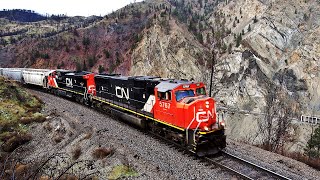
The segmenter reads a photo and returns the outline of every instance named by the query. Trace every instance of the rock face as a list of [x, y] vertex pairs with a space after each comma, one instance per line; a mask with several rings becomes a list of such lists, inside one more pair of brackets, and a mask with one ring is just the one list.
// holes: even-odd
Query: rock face
[[171, 30], [167, 34], [164, 28], [157, 24], [144, 33], [146, 34], [139, 44], [139, 45], [134, 51], [132, 55], [132, 66], [129, 74], [134, 75], [149, 75], [182, 79], [194, 79], [199, 81], [203, 79], [202, 75], [203, 71], [206, 71], [202, 63], [206, 61], [207, 57], [205, 56], [210, 53], [199, 43], [197, 43], [192, 35], [188, 32], [175, 20], [169, 20]]
[[[224, 55], [218, 59], [222, 62], [216, 68], [222, 72], [218, 77], [215, 83], [222, 83], [216, 96], [230, 107], [249, 111], [260, 114], [264, 112], [266, 88], [266, 82], [273, 82], [278, 85], [284, 87], [292, 99], [299, 103], [300, 107], [300, 114], [316, 115], [320, 115], [319, 102], [320, 92], [318, 87], [320, 74], [319, 73], [320, 41], [319, 37], [320, 11], [320, 6], [319, 1], [253, 1], [231, 1], [226, 5], [221, 3], [218, 10], [232, 17], [237, 16], [241, 21], [232, 28], [232, 33], [241, 33], [243, 28], [244, 32], [241, 44], [238, 48], [235, 48], [232, 54]], [[242, 117], [230, 115], [229, 120], [230, 127], [228, 131], [230, 136], [236, 139], [241, 139], [252, 140], [252, 135], [257, 131], [255, 119], [263, 120], [263, 115], [249, 115]], [[301, 135], [299, 142], [306, 143], [306, 139], [311, 135], [307, 133], [301, 133], [302, 130], [297, 127], [293, 133], [297, 136]], [[291, 150], [302, 150], [302, 147], [298, 148], [293, 145]], [[228, 43], [232, 42], [232, 37], [224, 39]], [[227, 21], [227, 26], [232, 27], [232, 21]], [[249, 123], [247, 120], [249, 116], [252, 121]], [[240, 8], [243, 13], [239, 13]], [[248, 30], [250, 24], [251, 31]], [[300, 118], [293, 116], [292, 118]], [[242, 127], [244, 123], [246, 127]]]

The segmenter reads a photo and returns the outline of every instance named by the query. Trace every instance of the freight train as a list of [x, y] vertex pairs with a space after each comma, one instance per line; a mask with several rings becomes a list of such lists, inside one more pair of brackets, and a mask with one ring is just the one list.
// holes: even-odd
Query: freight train
[[202, 82], [197, 82], [185, 80], [167, 79], [158, 77], [146, 76], [122, 76], [118, 74], [95, 74], [91, 72], [80, 72], [69, 70], [62, 70], [15, 68], [0, 68], [0, 75], [10, 79], [18, 81], [24, 84], [31, 84], [42, 88], [56, 95], [71, 98], [76, 101], [92, 107], [98, 108], [116, 115], [128, 122], [146, 130], [171, 140], [185, 147], [199, 156], [203, 156], [216, 153], [226, 147], [225, 125], [224, 120], [218, 120], [216, 109], [216, 104], [213, 98], [207, 96], [205, 86]]

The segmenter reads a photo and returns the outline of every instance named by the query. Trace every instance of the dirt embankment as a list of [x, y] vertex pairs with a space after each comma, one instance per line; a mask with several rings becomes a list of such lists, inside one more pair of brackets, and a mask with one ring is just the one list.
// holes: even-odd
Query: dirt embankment
[[28, 131], [28, 127], [27, 125], [33, 122], [42, 122], [46, 119], [40, 112], [42, 105], [42, 101], [36, 97], [26, 92], [21, 86], [16, 83], [12, 81], [6, 80], [0, 77], [0, 141], [2, 151], [1, 152], [0, 157], [2, 157], [3, 152], [11, 152], [17, 148], [18, 146], [27, 142], [32, 138]]

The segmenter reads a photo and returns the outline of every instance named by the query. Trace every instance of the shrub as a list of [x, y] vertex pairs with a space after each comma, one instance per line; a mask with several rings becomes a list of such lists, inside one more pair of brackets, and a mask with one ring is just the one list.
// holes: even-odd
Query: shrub
[[30, 117], [22, 117], [20, 120], [21, 123], [24, 124], [29, 124], [33, 122], [43, 122], [47, 119], [40, 113], [36, 113], [34, 114]]
[[104, 49], [103, 51], [106, 57], [106, 58], [110, 58], [110, 54], [108, 50]]
[[74, 149], [73, 148], [72, 154], [72, 158], [75, 160], [79, 158], [82, 153], [81, 148], [82, 147], [78, 146]]
[[96, 64], [97, 60], [98, 59], [94, 56], [90, 56], [88, 59], [88, 64], [90, 69], [91, 68]]
[[99, 73], [103, 73], [105, 70], [105, 68], [101, 65], [99, 65], [99, 70], [98, 68]]
[[64, 138], [63, 135], [59, 134], [55, 134], [52, 139], [54, 139], [52, 140], [56, 143], [60, 143]]
[[13, 151], [19, 146], [31, 140], [32, 138], [33, 137], [29, 134], [25, 133], [19, 133], [21, 134], [17, 134], [13, 136], [5, 142], [2, 146], [3, 150], [7, 152], [11, 152]]
[[95, 149], [92, 154], [93, 157], [97, 159], [102, 159], [111, 154], [113, 154], [113, 149], [110, 149], [101, 147], [96, 149]]
[[128, 166], [124, 165], [120, 165], [113, 167], [113, 168], [108, 178], [109, 179], [120, 179], [126, 177], [133, 177], [138, 175], [138, 173], [132, 168]]

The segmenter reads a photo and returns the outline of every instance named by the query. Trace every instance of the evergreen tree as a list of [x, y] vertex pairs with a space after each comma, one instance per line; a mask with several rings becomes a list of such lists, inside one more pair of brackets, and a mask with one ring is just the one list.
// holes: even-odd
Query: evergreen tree
[[231, 54], [232, 50], [232, 43], [230, 43], [228, 47], [228, 53]]
[[224, 43], [222, 47], [223, 54], [224, 53], [227, 51], [227, 47], [228, 48], [226, 44]]
[[110, 54], [108, 50], [104, 49], [103, 51], [106, 57], [106, 58], [110, 58]]
[[76, 71], [81, 71], [82, 68], [80, 63], [78, 61], [76, 64]]
[[98, 68], [99, 73], [103, 73], [105, 70], [105, 68], [101, 65], [99, 65], [99, 70]]
[[307, 148], [306, 146], [305, 152], [309, 157], [318, 158], [320, 157], [320, 125], [314, 132], [309, 140], [307, 144]]
[[251, 31], [251, 27], [249, 23], [248, 30], [249, 33]]
[[82, 70], [85, 71], [87, 71], [87, 68], [85, 60], [83, 62], [83, 66]]
[[255, 24], [256, 22], [257, 24], [258, 20], [256, 14], [253, 20]]
[[236, 43], [236, 47], [239, 47], [242, 40], [242, 36], [241, 33], [237, 36]]

